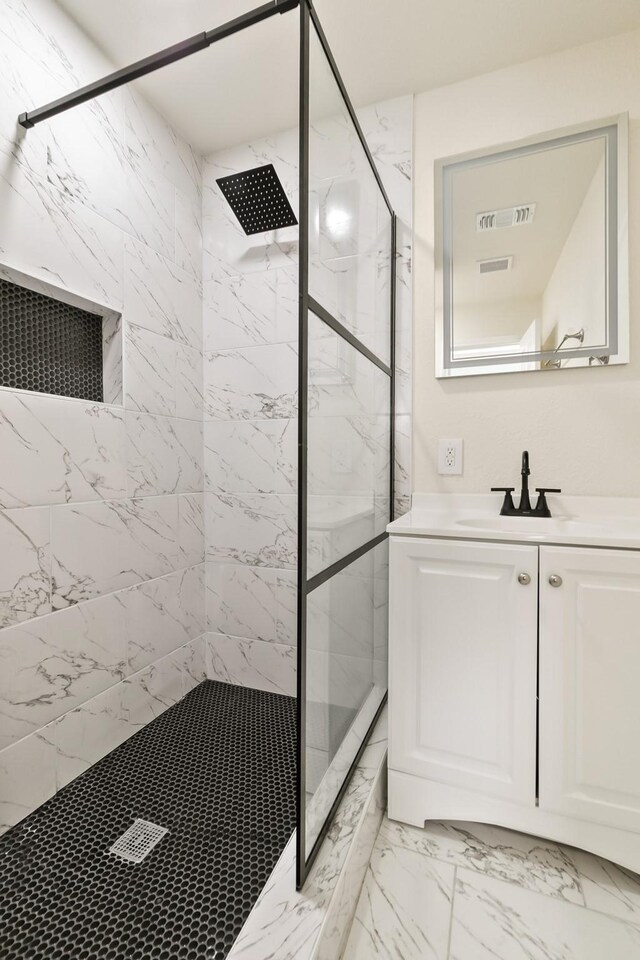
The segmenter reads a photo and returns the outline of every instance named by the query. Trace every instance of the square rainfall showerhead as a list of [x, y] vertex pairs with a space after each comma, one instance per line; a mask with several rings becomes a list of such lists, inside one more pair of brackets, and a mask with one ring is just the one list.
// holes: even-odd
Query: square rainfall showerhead
[[298, 224], [298, 222], [272, 163], [239, 173], [220, 178], [216, 181], [246, 234], [251, 235]]

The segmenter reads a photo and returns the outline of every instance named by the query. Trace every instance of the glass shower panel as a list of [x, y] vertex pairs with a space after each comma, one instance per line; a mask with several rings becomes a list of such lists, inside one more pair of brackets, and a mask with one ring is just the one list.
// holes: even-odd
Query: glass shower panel
[[302, 326], [301, 433], [299, 597], [301, 726], [297, 879], [302, 884], [387, 694], [387, 611], [388, 583], [386, 527], [392, 516], [393, 380], [393, 261], [395, 220], [362, 134], [312, 8], [302, 7], [303, 38], [307, 10], [309, 22], [308, 84], [302, 73], [302, 94], [309, 97], [309, 126], [302, 133], [302, 183], [307, 189], [308, 228], [302, 239]]
[[306, 779], [306, 849], [311, 850], [317, 838], [385, 695], [387, 682], [388, 541], [383, 541], [308, 595], [307, 604]]
[[308, 544], [307, 571], [310, 578], [385, 531], [389, 518], [390, 472], [390, 387], [388, 375], [311, 312], [309, 318], [309, 392], [307, 490]]
[[357, 132], [316, 33], [312, 28], [310, 39], [309, 288], [309, 294], [363, 343], [388, 365], [390, 359], [391, 216]]

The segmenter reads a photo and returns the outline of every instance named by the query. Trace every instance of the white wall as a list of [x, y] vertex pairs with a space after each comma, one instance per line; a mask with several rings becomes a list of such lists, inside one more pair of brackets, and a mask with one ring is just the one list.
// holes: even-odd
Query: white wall
[[164, 121], [128, 89], [122, 89], [25, 132], [16, 125], [17, 115], [107, 73], [112, 68], [51, 0], [3, 0], [0, 32], [0, 262], [121, 313], [124, 337], [124, 404], [114, 406], [0, 388], [0, 831], [16, 822], [204, 679], [204, 581], [202, 512], [201, 173], [199, 160]]
[[[606, 272], [604, 267], [606, 252], [606, 235], [602, 225], [606, 222], [605, 189], [605, 162], [603, 157], [597, 169], [558, 258], [556, 265], [543, 293], [542, 310], [542, 341], [547, 349], [552, 349], [558, 345], [566, 333], [576, 332], [582, 328], [585, 332], [584, 344], [603, 344], [606, 340], [605, 319], [606, 315]], [[567, 343], [577, 345], [575, 340]]]
[[[631, 268], [631, 364], [619, 367], [497, 375], [436, 380], [434, 374], [434, 218], [433, 163], [436, 158], [503, 143], [584, 121], [589, 121], [630, 111], [630, 262], [633, 266], [640, 254], [640, 32], [632, 32], [419, 95], [415, 98], [414, 193], [415, 250], [414, 255], [415, 334], [414, 341], [414, 491], [484, 492], [492, 485], [516, 483], [521, 449], [529, 448], [535, 484], [560, 486], [567, 494], [640, 496], [640, 447], [636, 417], [640, 406], [640, 339], [636, 331], [640, 307], [640, 272]], [[465, 476], [442, 478], [437, 473], [437, 438], [462, 437], [465, 442]]]

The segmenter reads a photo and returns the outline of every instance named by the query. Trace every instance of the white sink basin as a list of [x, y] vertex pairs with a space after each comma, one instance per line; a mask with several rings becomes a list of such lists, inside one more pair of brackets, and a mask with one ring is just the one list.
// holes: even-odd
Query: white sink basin
[[550, 518], [511, 516], [499, 516], [501, 498], [493, 494], [414, 494], [411, 511], [391, 523], [388, 527], [390, 534], [461, 539], [606, 547], [640, 550], [640, 498], [610, 498], [549, 495], [549, 503], [554, 516]]
[[560, 518], [520, 517], [497, 516], [493, 517], [463, 518], [455, 521], [457, 526], [490, 531], [503, 531], [513, 533], [531, 534], [537, 536], [570, 535], [604, 537], [609, 532], [617, 537], [636, 537], [640, 532], [638, 522], [629, 524], [618, 518], [591, 519], [587, 520]]

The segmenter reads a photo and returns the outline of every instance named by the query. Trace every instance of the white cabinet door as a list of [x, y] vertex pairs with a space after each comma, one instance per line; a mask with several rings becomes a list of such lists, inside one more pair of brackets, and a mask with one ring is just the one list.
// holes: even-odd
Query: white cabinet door
[[[541, 547], [540, 568], [540, 785], [540, 808], [640, 833], [640, 553], [597, 549]], [[553, 587], [548, 578], [561, 577], [561, 585]]]
[[[487, 795], [534, 806], [535, 800], [536, 726], [537, 589], [538, 549], [531, 546], [392, 537], [390, 549], [390, 768]], [[526, 574], [531, 582], [521, 585], [518, 575]]]

